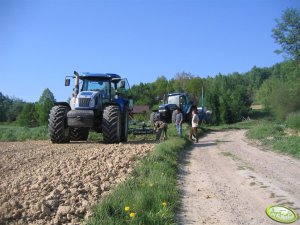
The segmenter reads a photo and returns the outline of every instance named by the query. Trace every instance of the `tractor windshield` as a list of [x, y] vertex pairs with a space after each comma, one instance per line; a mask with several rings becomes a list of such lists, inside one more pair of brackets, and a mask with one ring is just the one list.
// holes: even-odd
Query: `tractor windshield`
[[166, 103], [171, 104], [176, 104], [179, 108], [179, 95], [175, 95], [173, 96], [169, 96], [168, 98], [168, 102]]
[[84, 79], [82, 85], [82, 91], [98, 91], [102, 93], [102, 97], [105, 98], [109, 98], [110, 86], [110, 82], [108, 81], [100, 81], [94, 80]]
[[184, 95], [173, 95], [168, 97], [168, 102], [166, 103], [171, 104], [176, 104], [178, 107], [183, 108], [187, 105], [188, 105], [189, 101], [188, 96]]

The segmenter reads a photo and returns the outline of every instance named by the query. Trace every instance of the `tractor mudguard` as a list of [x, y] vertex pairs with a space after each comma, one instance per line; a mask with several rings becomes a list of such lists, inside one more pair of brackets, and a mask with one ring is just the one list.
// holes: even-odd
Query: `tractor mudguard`
[[54, 105], [57, 106], [65, 106], [69, 108], [70, 109], [71, 109], [70, 104], [66, 102], [55, 102]]

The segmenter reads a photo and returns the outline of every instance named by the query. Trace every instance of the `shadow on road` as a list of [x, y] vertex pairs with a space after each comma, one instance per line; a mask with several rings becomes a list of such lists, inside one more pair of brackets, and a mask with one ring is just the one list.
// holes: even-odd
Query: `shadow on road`
[[200, 143], [194, 143], [194, 145], [192, 146], [197, 147], [207, 147], [217, 145], [217, 143], [216, 142], [212, 142], [204, 143], [198, 142]]

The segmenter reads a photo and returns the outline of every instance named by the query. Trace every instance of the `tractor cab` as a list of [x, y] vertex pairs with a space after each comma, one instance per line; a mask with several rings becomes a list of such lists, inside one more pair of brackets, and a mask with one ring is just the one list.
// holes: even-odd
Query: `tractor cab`
[[183, 112], [187, 112], [189, 107], [190, 107], [191, 103], [190, 103], [188, 95], [183, 93], [171, 93], [173, 94], [169, 94], [167, 100], [167, 104], [176, 104]]
[[164, 104], [159, 106], [159, 109], [153, 112], [150, 116], [151, 123], [152, 121], [153, 123], [153, 118], [158, 115], [160, 119], [166, 122], [170, 123], [175, 120], [174, 119], [176, 111], [176, 108], [180, 108], [182, 110], [185, 122], [186, 121], [190, 121], [191, 115], [191, 110], [196, 106], [193, 106], [189, 99], [188, 95], [185, 93], [171, 93], [165, 96]]

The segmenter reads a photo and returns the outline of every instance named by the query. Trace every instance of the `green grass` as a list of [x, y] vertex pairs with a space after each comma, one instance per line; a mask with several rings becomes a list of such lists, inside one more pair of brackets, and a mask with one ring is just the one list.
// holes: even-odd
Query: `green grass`
[[300, 137], [298, 136], [287, 136], [289, 137], [285, 137], [279, 138], [273, 141], [272, 145], [274, 148], [275, 149], [281, 152], [289, 154], [294, 156], [298, 158], [300, 158]]
[[292, 113], [288, 115], [286, 121], [287, 127], [300, 131], [300, 112], [295, 112], [297, 113]]
[[253, 110], [251, 116], [251, 120], [248, 120], [241, 122], [233, 124], [225, 124], [217, 126], [208, 126], [204, 127], [204, 130], [215, 130], [238, 129], [247, 129], [246, 136], [250, 139], [256, 139], [261, 141], [265, 145], [270, 147], [270, 149], [291, 155], [300, 158], [300, 138], [297, 134], [297, 132], [289, 132], [294, 134], [292, 136], [287, 134], [286, 129], [289, 128], [299, 132], [300, 124], [300, 112], [293, 113], [288, 116], [286, 120], [283, 124], [276, 123], [274, 117], [268, 112], [263, 110]]
[[[131, 177], [122, 184], [116, 188], [113, 192], [94, 207], [94, 217], [87, 223], [91, 225], [104, 224], [118, 225], [125, 224], [145, 224], [149, 225], [172, 224], [176, 224], [175, 215], [175, 210], [179, 203], [179, 192], [176, 181], [178, 168], [179, 154], [189, 142], [185, 139], [176, 137], [176, 132], [173, 126], [169, 130], [170, 139], [156, 146], [155, 150], [149, 155], [143, 159], [135, 169]], [[132, 212], [136, 213], [135, 218], [129, 218]], [[129, 211], [125, 212], [125, 206], [131, 207]], [[187, 133], [187, 127], [184, 127], [184, 133]], [[165, 201], [166, 205], [162, 205]]]
[[268, 138], [274, 137], [278, 137], [284, 135], [284, 130], [282, 126], [273, 122], [264, 121], [260, 121], [255, 125], [257, 126], [253, 126], [246, 134], [248, 138], [253, 139], [258, 139], [262, 140]]
[[259, 122], [256, 120], [248, 120], [244, 121], [232, 124], [223, 124], [216, 126], [204, 126], [204, 129], [209, 130], [218, 130], [235, 129], [249, 129], [256, 126]]
[[49, 139], [49, 136], [48, 131], [46, 126], [31, 128], [22, 127], [7, 125], [0, 125], [0, 141], [16, 141], [35, 140], [44, 140]]
[[261, 122], [247, 131], [246, 136], [251, 139], [257, 139], [261, 141], [264, 145], [269, 146], [273, 149], [277, 151], [291, 155], [300, 158], [300, 137], [298, 136], [289, 136], [284, 132], [285, 128], [285, 126], [275, 123], [277, 122], [263, 121], [259, 121]]

